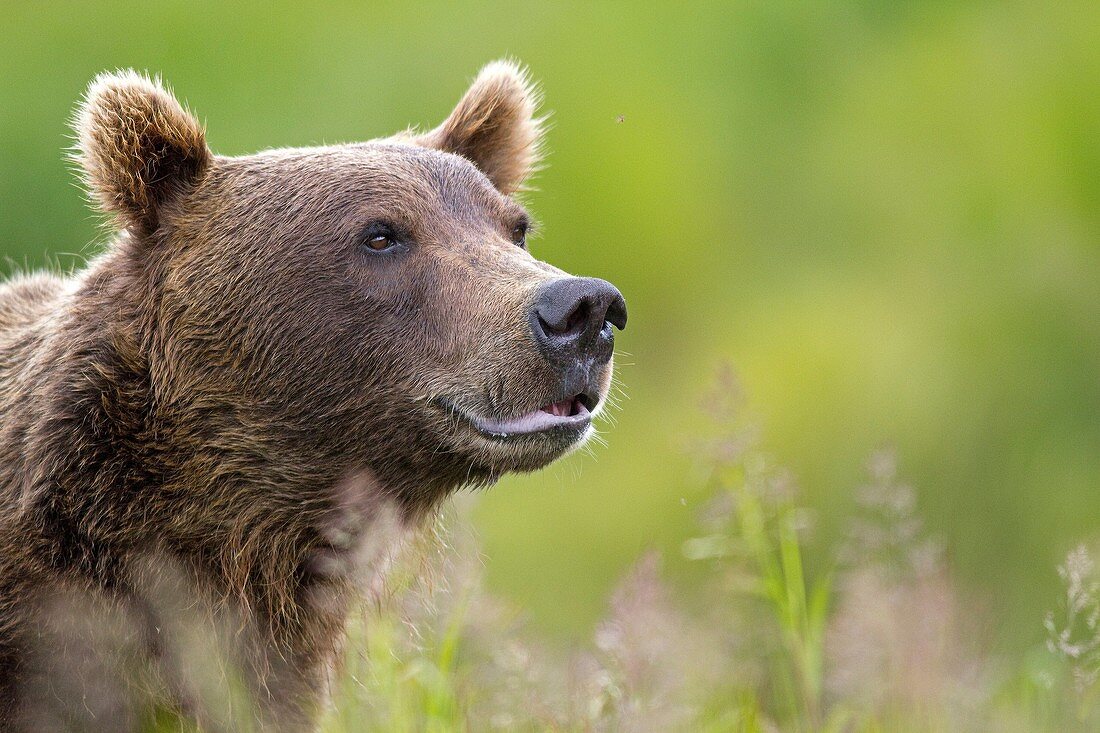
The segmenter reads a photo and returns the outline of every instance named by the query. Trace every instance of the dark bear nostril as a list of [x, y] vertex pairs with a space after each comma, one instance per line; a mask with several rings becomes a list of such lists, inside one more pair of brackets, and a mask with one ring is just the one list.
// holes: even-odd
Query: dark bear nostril
[[[545, 331], [550, 334], [560, 336], [582, 333], [587, 325], [589, 320], [590, 305], [587, 300], [583, 299], [575, 304], [572, 310], [567, 313], [562, 317], [560, 312], [552, 306], [537, 310], [539, 319]], [[548, 321], [543, 313], [549, 314], [553, 321]]]
[[619, 291], [608, 282], [594, 278], [566, 278], [545, 283], [538, 291], [532, 310], [532, 329], [537, 340], [544, 349], [549, 349], [558, 356], [576, 358], [589, 356], [606, 359], [610, 357], [611, 339], [602, 333], [608, 323], [620, 329], [625, 327], [627, 318], [625, 301]]

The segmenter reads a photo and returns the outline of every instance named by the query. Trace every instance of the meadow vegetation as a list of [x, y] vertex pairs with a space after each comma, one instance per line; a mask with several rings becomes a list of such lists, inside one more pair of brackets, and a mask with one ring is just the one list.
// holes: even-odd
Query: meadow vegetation
[[[740, 389], [727, 369], [705, 402], [714, 429], [694, 445], [697, 460], [705, 467], [711, 498], [697, 508], [697, 532], [683, 539], [682, 556], [707, 566], [706, 582], [693, 588], [666, 582], [658, 553], [645, 553], [618, 583], [588, 644], [566, 650], [525, 627], [523, 609], [510, 606], [485, 591], [478, 548], [471, 526], [453, 511], [440, 519], [356, 625], [333, 708], [322, 729], [328, 733], [364, 730], [431, 731], [528, 730], [583, 731], [1046, 731], [1093, 730], [1099, 723], [1100, 603], [1096, 570], [1084, 545], [1073, 550], [1058, 571], [1066, 591], [1043, 620], [1049, 639], [1045, 654], [998, 655], [992, 647], [983, 599], [969, 596], [954, 579], [945, 550], [922, 528], [914, 489], [899, 478], [892, 449], [881, 449], [871, 456], [842, 540], [831, 548], [815, 537], [813, 513], [800, 503], [794, 477], [761, 449], [758, 427], [745, 417]], [[809, 555], [824, 571], [807, 572]]]

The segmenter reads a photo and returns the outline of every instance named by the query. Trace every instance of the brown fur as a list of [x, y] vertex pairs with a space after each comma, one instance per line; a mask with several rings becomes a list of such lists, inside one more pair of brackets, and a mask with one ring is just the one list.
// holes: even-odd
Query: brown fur
[[[333, 147], [268, 151], [234, 159], [210, 153], [200, 124], [158, 83], [128, 71], [96, 78], [77, 116], [78, 154], [89, 192], [122, 228], [104, 253], [72, 278], [43, 275], [16, 278], [0, 289], [0, 730], [46, 729], [59, 720], [80, 728], [95, 705], [56, 694], [57, 689], [88, 689], [116, 677], [97, 672], [109, 650], [136, 649], [137, 678], [162, 679], [161, 701], [202, 718], [176, 657], [172, 606], [155, 590], [175, 583], [217, 628], [229, 628], [260, 724], [282, 730], [311, 728], [358, 584], [353, 559], [388, 515], [410, 527], [458, 486], [491, 482], [505, 471], [538, 469], [577, 444], [556, 436], [490, 441], [441, 405], [505, 419], [561, 399], [561, 378], [533, 344], [526, 316], [536, 286], [563, 276], [508, 239], [526, 213], [508, 194], [521, 187], [535, 164], [540, 135], [531, 85], [514, 64], [489, 64], [444, 124], [428, 134]], [[382, 219], [394, 223], [407, 247], [393, 256], [368, 253], [362, 241], [365, 224]], [[105, 619], [93, 627], [113, 630], [95, 643], [73, 643], [71, 625], [53, 623], [73, 615]], [[134, 720], [131, 696], [122, 693], [101, 705], [118, 721]], [[61, 648], [82, 650], [72, 666], [59, 663]], [[609, 362], [596, 376], [605, 395], [612, 374]]]

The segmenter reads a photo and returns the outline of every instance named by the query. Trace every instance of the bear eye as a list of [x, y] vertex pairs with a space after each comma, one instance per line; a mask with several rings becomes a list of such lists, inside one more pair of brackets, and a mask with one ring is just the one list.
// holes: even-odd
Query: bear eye
[[384, 222], [373, 222], [365, 229], [363, 240], [366, 246], [371, 250], [377, 252], [383, 252], [394, 248], [400, 244], [392, 226]]
[[525, 221], [521, 221], [515, 225], [511, 232], [511, 239], [514, 244], [522, 248], [526, 248], [526, 238], [529, 227], [529, 224]]
[[393, 239], [385, 235], [377, 235], [368, 240], [368, 247], [377, 251], [388, 249], [394, 245]]

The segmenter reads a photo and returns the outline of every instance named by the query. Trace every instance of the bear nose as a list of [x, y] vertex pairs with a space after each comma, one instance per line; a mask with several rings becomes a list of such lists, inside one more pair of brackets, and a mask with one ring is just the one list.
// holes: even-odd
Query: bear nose
[[547, 355], [559, 360], [591, 359], [598, 362], [609, 361], [613, 349], [613, 333], [611, 325], [624, 330], [627, 320], [626, 303], [619, 290], [610, 283], [601, 279], [571, 277], [544, 283], [537, 291], [530, 316], [531, 326], [536, 340]]

